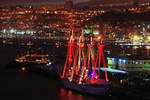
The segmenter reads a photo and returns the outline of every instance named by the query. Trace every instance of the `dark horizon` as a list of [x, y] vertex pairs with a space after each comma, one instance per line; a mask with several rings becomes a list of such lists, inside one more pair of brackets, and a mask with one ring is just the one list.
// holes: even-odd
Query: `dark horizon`
[[[68, 0], [0, 0], [0, 5], [8, 6], [11, 5], [33, 5], [37, 6], [42, 5], [62, 5], [66, 3], [64, 2]], [[127, 0], [107, 0], [109, 1], [105, 0], [72, 0], [74, 4], [86, 4], [91, 5], [104, 4], [119, 3], [124, 3], [139, 2], [150, 2], [150, 0], [133, 0], [135, 1]]]
[[[65, 1], [67, 0], [0, 0], [0, 5], [38, 5], [36, 6], [41, 5], [61, 5], [65, 4]], [[89, 0], [74, 0], [73, 2], [74, 4], [86, 2], [91, 1]]]

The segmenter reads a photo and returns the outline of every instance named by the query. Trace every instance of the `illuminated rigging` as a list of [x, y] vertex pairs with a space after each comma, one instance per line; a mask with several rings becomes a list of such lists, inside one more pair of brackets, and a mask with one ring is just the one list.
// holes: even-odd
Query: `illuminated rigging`
[[[88, 84], [95, 84], [96, 82], [100, 82], [104, 80], [99, 76], [101, 75], [100, 72], [101, 70], [99, 69], [103, 66], [100, 65], [103, 65], [104, 69], [105, 77], [105, 81], [107, 82], [109, 81], [106, 69], [104, 53], [104, 45], [105, 45], [103, 40], [101, 39], [103, 38], [97, 38], [100, 40], [96, 41], [94, 39], [91, 35], [90, 40], [88, 44], [86, 40], [85, 42], [84, 32], [82, 31], [81, 35], [79, 37], [75, 37], [73, 29], [73, 24], [72, 13], [71, 15], [71, 25], [70, 23], [71, 34], [70, 39], [67, 46], [68, 46], [67, 53], [67, 54], [63, 71], [61, 77], [63, 79], [67, 79], [71, 82], [75, 82], [77, 84], [83, 84], [81, 85]], [[99, 68], [98, 69], [98, 70], [95, 69]]]

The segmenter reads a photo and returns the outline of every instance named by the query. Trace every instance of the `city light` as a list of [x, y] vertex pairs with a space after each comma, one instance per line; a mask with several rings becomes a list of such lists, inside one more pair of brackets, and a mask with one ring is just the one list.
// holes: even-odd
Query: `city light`
[[122, 60], [123, 59], [119, 59], [120, 64]]
[[11, 35], [13, 33], [15, 33], [15, 31], [16, 30], [12, 29], [10, 31]]
[[137, 46], [133, 46], [133, 50], [134, 49], [140, 48]]
[[124, 58], [123, 63], [126, 63], [126, 60]]
[[22, 67], [21, 70], [22, 71], [26, 71], [26, 67]]
[[150, 49], [150, 46], [146, 46], [146, 49]]
[[139, 35], [135, 35], [131, 36], [131, 42], [134, 43], [142, 43], [143, 41], [143, 37]]
[[17, 31], [16, 34], [21, 34], [22, 35], [26, 33], [23, 31]]
[[6, 29], [3, 29], [3, 33], [6, 33]]
[[99, 33], [99, 31], [98, 30], [94, 30], [93, 33], [94, 35], [98, 35]]
[[89, 29], [85, 29], [84, 32], [86, 34], [90, 34], [92, 31]]
[[146, 37], [144, 41], [146, 43], [150, 43], [150, 36], [149, 35], [147, 36]]
[[99, 36], [98, 35], [97, 40], [100, 40], [101, 38], [101, 36]]

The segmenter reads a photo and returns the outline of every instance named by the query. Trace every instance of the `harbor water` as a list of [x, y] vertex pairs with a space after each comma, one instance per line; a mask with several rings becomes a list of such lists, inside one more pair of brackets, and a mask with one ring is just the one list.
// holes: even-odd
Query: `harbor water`
[[[79, 93], [75, 91], [65, 89], [61, 84], [59, 80], [52, 76], [48, 76], [41, 74], [43, 73], [27, 72], [21, 72], [16, 68], [12, 68], [8, 67], [10, 62], [14, 60], [18, 55], [19, 54], [20, 55], [30, 49], [30, 52], [34, 52], [34, 51], [39, 49], [40, 54], [41, 53], [46, 53], [55, 55], [58, 59], [60, 55], [60, 57], [62, 60], [61, 64], [64, 60], [61, 58], [66, 58], [61, 56], [65, 56], [66, 52], [66, 47], [61, 48], [58, 46], [47, 46], [39, 47], [37, 46], [30, 48], [28, 46], [10, 45], [1, 45], [0, 50], [0, 99], [3, 100], [10, 100], [10, 99], [14, 100], [18, 99], [19, 100], [45, 100], [43, 99], [51, 100], [125, 100], [130, 98], [132, 99], [141, 100], [143, 99], [148, 100], [150, 97], [147, 96], [148, 92], [144, 91], [145, 92], [139, 92], [139, 90], [133, 89], [133, 92], [129, 91], [132, 89], [126, 89], [122, 90], [125, 92], [120, 92], [120, 90], [116, 88], [113, 94], [107, 97], [95, 96], [84, 94]], [[58, 56], [58, 52], [62, 53]], [[61, 49], [64, 52], [60, 52]], [[126, 94], [131, 94], [129, 95]]]

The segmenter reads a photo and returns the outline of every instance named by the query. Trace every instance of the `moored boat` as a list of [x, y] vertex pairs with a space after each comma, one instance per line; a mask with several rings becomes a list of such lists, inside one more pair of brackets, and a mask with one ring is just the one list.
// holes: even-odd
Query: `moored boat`
[[23, 71], [28, 70], [26, 69], [33, 70], [37, 70], [41, 71], [39, 70], [43, 71], [41, 69], [45, 70], [50, 69], [51, 69], [51, 66], [53, 63], [52, 59], [48, 56], [50, 55], [38, 54], [28, 54], [21, 56], [17, 58], [13, 61], [8, 64], [9, 69], [10, 68], [13, 68], [14, 67], [19, 69]]
[[36, 54], [27, 54], [25, 55], [20, 57], [16, 59], [15, 58], [15, 62], [20, 63], [22, 65], [50, 65], [51, 63], [49, 56], [50, 55]]
[[[105, 64], [104, 52], [103, 51], [104, 46], [103, 42], [99, 41], [97, 47], [97, 49], [94, 48], [94, 41], [92, 37], [91, 36], [90, 43], [87, 44], [87, 48], [85, 47], [86, 45], [84, 39], [84, 35], [82, 34], [78, 39], [77, 44], [75, 41], [72, 35], [68, 43], [68, 49], [65, 63], [63, 71], [60, 77], [61, 77], [62, 84], [67, 88], [84, 93], [95, 95], [99, 95], [104, 96], [109, 94], [110, 92], [110, 84], [111, 84], [108, 78], [107, 72]], [[100, 76], [102, 75], [100, 71], [101, 64], [104, 68], [104, 76]], [[101, 77], [105, 77], [104, 79]], [[97, 52], [97, 54], [94, 53]], [[96, 50], [98, 51], [95, 51]], [[96, 70], [97, 69], [99, 70]]]

